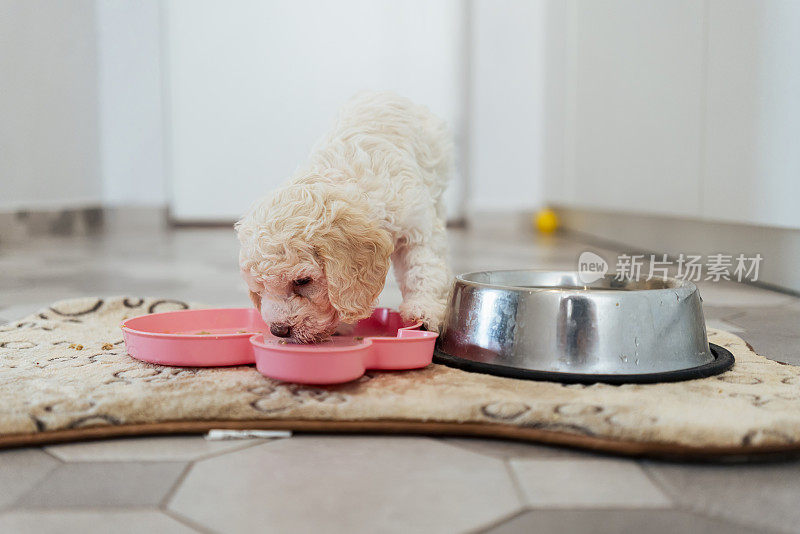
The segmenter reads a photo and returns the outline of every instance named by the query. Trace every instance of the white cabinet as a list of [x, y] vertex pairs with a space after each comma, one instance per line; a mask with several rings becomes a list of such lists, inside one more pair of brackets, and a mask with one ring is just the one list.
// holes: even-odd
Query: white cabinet
[[707, 218], [793, 228], [800, 228], [800, 78], [800, 3], [787, 1], [709, 0], [708, 22], [707, 125], [705, 135], [706, 154], [702, 195], [702, 213]]
[[558, 139], [561, 170], [553, 174], [547, 189], [552, 200], [569, 207], [663, 215], [800, 228], [800, 212], [795, 205], [800, 196], [800, 20], [800, 3], [774, 0], [647, 1], [611, 0], [594, 2], [573, 0], [565, 9], [556, 5], [564, 25], [564, 73], [554, 83], [563, 83], [563, 136]]
[[569, 168], [575, 204], [615, 210], [628, 210], [658, 213], [695, 214], [699, 206], [697, 183], [700, 155], [703, 29], [702, 24], [702, 4], [692, 0], [681, 1], [667, 0], [642, 2], [634, 1], [578, 2], [571, 21], [574, 40], [567, 80], [572, 92], [568, 112], [574, 119], [566, 128], [573, 161]]

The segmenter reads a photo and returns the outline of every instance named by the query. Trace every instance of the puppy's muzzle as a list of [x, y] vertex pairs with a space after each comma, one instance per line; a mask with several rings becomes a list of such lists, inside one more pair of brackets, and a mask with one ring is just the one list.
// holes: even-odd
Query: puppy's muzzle
[[289, 325], [278, 323], [270, 323], [270, 331], [272, 335], [283, 338], [291, 336], [291, 329]]

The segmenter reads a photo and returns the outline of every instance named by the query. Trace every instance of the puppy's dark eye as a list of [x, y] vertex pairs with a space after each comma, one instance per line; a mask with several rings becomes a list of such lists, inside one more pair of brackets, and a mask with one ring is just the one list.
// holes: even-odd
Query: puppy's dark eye
[[293, 281], [293, 285], [296, 287], [304, 286], [310, 283], [311, 282], [311, 278], [306, 277], [304, 278], [300, 278]]

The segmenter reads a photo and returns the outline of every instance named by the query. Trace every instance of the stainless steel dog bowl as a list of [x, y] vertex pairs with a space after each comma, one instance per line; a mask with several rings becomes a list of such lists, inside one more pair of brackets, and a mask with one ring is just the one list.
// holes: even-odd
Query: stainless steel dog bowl
[[436, 353], [436, 361], [468, 370], [513, 377], [587, 383], [600, 382], [614, 383], [672, 381], [709, 376], [723, 371], [732, 365], [733, 357], [728, 351], [708, 343], [700, 296], [696, 286], [686, 281], [657, 279], [645, 281], [619, 280], [611, 275], [585, 285], [577, 273], [519, 270], [474, 272], [458, 276], [454, 284]]

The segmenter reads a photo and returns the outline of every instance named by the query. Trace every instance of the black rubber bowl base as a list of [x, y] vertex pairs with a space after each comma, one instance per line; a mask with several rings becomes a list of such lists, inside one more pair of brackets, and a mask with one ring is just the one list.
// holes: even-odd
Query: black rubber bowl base
[[438, 345], [434, 351], [433, 362], [471, 372], [481, 373], [510, 378], [540, 381], [548, 381], [569, 384], [585, 384], [602, 383], [619, 385], [624, 384], [639, 384], [682, 381], [703, 378], [719, 374], [729, 369], [734, 363], [734, 358], [731, 352], [717, 345], [709, 343], [709, 347], [714, 357], [713, 361], [700, 366], [672, 371], [651, 373], [618, 375], [614, 374], [586, 374], [542, 371], [478, 362], [450, 355], [440, 351]]

